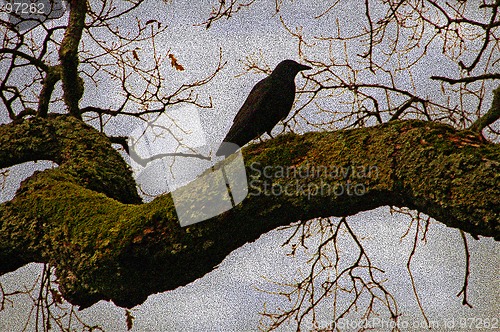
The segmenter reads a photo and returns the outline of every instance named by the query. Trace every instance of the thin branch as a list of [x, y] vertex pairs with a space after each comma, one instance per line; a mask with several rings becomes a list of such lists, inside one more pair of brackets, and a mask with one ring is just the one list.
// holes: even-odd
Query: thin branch
[[31, 64], [47, 72], [49, 70], [49, 66], [39, 59], [36, 58], [27, 54], [16, 49], [2, 48], [0, 48], [0, 54], [11, 54], [17, 56], [26, 60]]
[[434, 80], [440, 80], [448, 83], [452, 85], [454, 84], [461, 83], [469, 83], [474, 82], [479, 80], [494, 79], [500, 79], [500, 73], [488, 73], [486, 74], [482, 74], [482, 75], [466, 77], [457, 79], [453, 79], [448, 77], [440, 76], [431, 76], [430, 78]]
[[389, 121], [393, 121], [399, 119], [400, 117], [406, 109], [408, 109], [413, 103], [418, 101], [418, 99], [417, 98], [413, 96], [406, 102], [398, 108]]
[[500, 117], [500, 86], [493, 91], [493, 101], [491, 107], [488, 112], [476, 120], [469, 128], [472, 131], [479, 133], [486, 127], [498, 120]]
[[491, 18], [489, 24], [485, 27], [484, 40], [483, 45], [480, 50], [477, 54], [474, 60], [469, 66], [465, 65], [462, 61], [458, 61], [461, 68], [466, 70], [467, 72], [471, 72], [477, 65], [481, 59], [484, 52], [487, 48], [490, 42], [492, 35], [490, 32], [492, 28], [494, 28], [500, 2], [497, 1], [495, 6], [491, 7], [492, 11]]
[[415, 237], [414, 237], [412, 250], [408, 258], [407, 263], [407, 270], [409, 274], [412, 287], [414, 295], [421, 313], [428, 327], [430, 328], [431, 326], [421, 302], [416, 286], [416, 285], [411, 268], [411, 264], [412, 258], [413, 258], [416, 251], [418, 241], [419, 241], [418, 237], [419, 233], [420, 220], [421, 220], [419, 215], [418, 215], [413, 219], [416, 220], [416, 228]]
[[467, 290], [469, 281], [470, 269], [470, 256], [466, 235], [461, 229], [460, 233], [463, 240], [465, 253], [466, 263], [464, 282], [463, 286], [461, 290], [457, 295], [457, 297], [460, 297], [463, 293], [463, 299], [462, 304], [472, 308], [472, 306], [467, 300]]

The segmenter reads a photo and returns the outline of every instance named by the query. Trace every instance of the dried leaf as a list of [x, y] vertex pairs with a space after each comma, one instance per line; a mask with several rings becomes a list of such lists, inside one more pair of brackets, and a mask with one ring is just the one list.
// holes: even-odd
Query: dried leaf
[[184, 69], [184, 67], [183, 66], [179, 64], [177, 60], [173, 54], [168, 54], [168, 56], [170, 59], [172, 67], [179, 71], [183, 71]]
[[127, 330], [131, 330], [133, 326], [133, 321], [135, 318], [131, 313], [129, 310], [125, 310], [126, 322], [127, 326]]
[[135, 60], [139, 61], [139, 58], [137, 53], [136, 50], [133, 50], [132, 53]]
[[60, 293], [56, 290], [51, 288], [50, 291], [52, 297], [55, 303], [62, 304], [63, 300], [61, 293]]
[[158, 24], [158, 28], [160, 28], [161, 23], [157, 20], [153, 19], [149, 20], [146, 22], [146, 25], [148, 25], [156, 22]]

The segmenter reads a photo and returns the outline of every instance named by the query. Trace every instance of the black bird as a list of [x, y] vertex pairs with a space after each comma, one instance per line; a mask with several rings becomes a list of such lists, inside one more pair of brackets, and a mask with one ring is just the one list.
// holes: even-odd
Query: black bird
[[[294, 80], [297, 73], [304, 70], [312, 69], [311, 67], [300, 64], [292, 60], [285, 60], [280, 62], [270, 75], [257, 83], [251, 91], [246, 100], [234, 119], [231, 127], [222, 144], [216, 153], [217, 156], [229, 156], [242, 146], [266, 132], [269, 134], [277, 123], [287, 117], [291, 109], [295, 96], [295, 84]], [[235, 143], [238, 147], [230, 144], [223, 144], [226, 142]]]

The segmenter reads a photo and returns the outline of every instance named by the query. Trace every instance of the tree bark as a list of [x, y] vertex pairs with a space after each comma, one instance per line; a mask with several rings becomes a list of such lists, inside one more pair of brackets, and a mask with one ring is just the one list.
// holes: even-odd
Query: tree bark
[[[458, 131], [447, 125], [420, 121], [394, 121], [374, 127], [339, 131], [281, 135], [274, 139], [242, 149], [250, 186], [249, 196], [236, 207], [212, 219], [185, 227], [180, 227], [171, 194], [159, 197], [147, 204], [141, 204], [129, 168], [105, 136], [73, 116], [50, 116], [46, 118], [34, 118], [0, 126], [0, 168], [32, 160], [48, 159], [57, 163], [59, 167], [36, 173], [22, 183], [14, 199], [0, 205], [0, 274], [12, 271], [30, 262], [46, 262], [55, 267], [62, 295], [71, 303], [85, 308], [101, 300], [113, 300], [118, 306], [131, 307], [141, 303], [151, 294], [168, 290], [187, 284], [213, 270], [230, 252], [278, 226], [318, 217], [347, 216], [387, 205], [416, 209], [451, 227], [460, 228], [476, 237], [480, 235], [500, 239], [500, 146], [485, 141], [477, 132]], [[266, 188], [289, 188], [286, 193], [266, 195]], [[193, 195], [213, 195], [210, 187], [201, 186]], [[285, 174], [279, 170], [302, 170], [310, 172]], [[341, 193], [334, 188], [352, 188]], [[356, 188], [364, 188], [362, 193], [352, 193]], [[331, 170], [342, 170], [334, 175]]]
[[[59, 56], [62, 68], [60, 77], [62, 81], [63, 92], [63, 98], [69, 112], [77, 118], [81, 118], [79, 102], [83, 95], [84, 90], [83, 81], [78, 72], [79, 60], [79, 46], [85, 24], [85, 20], [87, 12], [87, 1], [75, 0], [70, 0], [69, 5], [70, 9], [69, 14], [68, 25], [65, 31], [59, 50]], [[46, 80], [54, 80], [57, 78], [51, 77], [47, 77]], [[47, 76], [53, 75], [53, 73], [48, 73]]]

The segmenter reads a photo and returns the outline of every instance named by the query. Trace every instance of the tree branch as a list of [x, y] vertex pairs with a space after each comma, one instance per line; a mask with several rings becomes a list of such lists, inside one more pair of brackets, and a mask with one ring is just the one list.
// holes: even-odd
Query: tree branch
[[36, 58], [16, 49], [2, 48], [0, 48], [0, 54], [11, 54], [17, 56], [26, 60], [32, 64], [33, 65], [39, 68], [44, 71], [48, 71], [49, 67], [47, 64], [46, 64], [41, 60]]
[[419, 101], [419, 99], [415, 97], [411, 97], [411, 98], [398, 108], [394, 113], [389, 121], [394, 121], [399, 119], [400, 117], [404, 112], [407, 109], [415, 102]]
[[78, 73], [79, 58], [78, 57], [78, 49], [83, 29], [85, 25], [85, 20], [87, 8], [87, 1], [69, 0], [70, 7], [69, 22], [64, 34], [59, 51], [59, 56], [62, 68], [61, 72], [61, 76], [64, 94], [64, 100], [71, 114], [77, 118], [81, 118], [79, 106], [79, 102], [83, 94], [83, 82]]
[[[347, 216], [382, 206], [404, 206], [423, 212], [451, 227], [456, 227], [472, 234], [500, 238], [500, 184], [500, 148], [466, 132], [459, 132], [447, 125], [418, 121], [395, 121], [374, 127], [342, 131], [284, 135], [243, 149], [250, 191], [247, 198], [235, 208], [209, 220], [181, 228], [171, 194], [158, 197], [148, 204], [134, 205], [124, 203], [137, 201], [133, 193], [135, 186], [127, 167], [106, 136], [71, 116], [26, 119], [21, 123], [0, 126], [0, 166], [5, 167], [12, 163], [5, 160], [29, 160], [28, 154], [39, 149], [46, 152], [44, 157], [58, 162], [60, 167], [37, 173], [23, 183], [12, 201], [0, 205], [0, 273], [11, 271], [29, 262], [47, 262], [56, 267], [61, 292], [69, 302], [86, 307], [102, 299], [111, 299], [119, 306], [131, 307], [143, 302], [148, 295], [185, 285], [211, 271], [230, 252], [270, 230], [296, 221], [328, 216]], [[187, 194], [194, 200], [219, 194], [215, 187], [202, 182]]]
[[464, 244], [465, 254], [465, 273], [464, 282], [463, 286], [461, 290], [457, 295], [457, 297], [461, 296], [463, 293], [463, 297], [462, 304], [472, 308], [472, 306], [468, 301], [467, 293], [469, 281], [470, 271], [470, 255], [467, 241], [466, 234], [462, 231], [460, 231], [462, 239]]
[[500, 86], [493, 91], [493, 101], [491, 106], [487, 113], [479, 118], [471, 125], [469, 129], [474, 132], [480, 133], [485, 128], [496, 121], [500, 118]]
[[42, 88], [41, 90], [38, 104], [37, 115], [42, 117], [46, 117], [48, 113], [50, 101], [56, 84], [61, 78], [61, 66], [51, 66], [53, 67], [48, 67], [46, 75], [42, 83]]
[[469, 83], [474, 82], [479, 80], [494, 79], [500, 79], [500, 73], [488, 73], [483, 75], [464, 77], [465, 78], [453, 79], [448, 77], [440, 76], [431, 76], [430, 78], [434, 80], [440, 80], [448, 83], [452, 85], [454, 84], [461, 83]]

